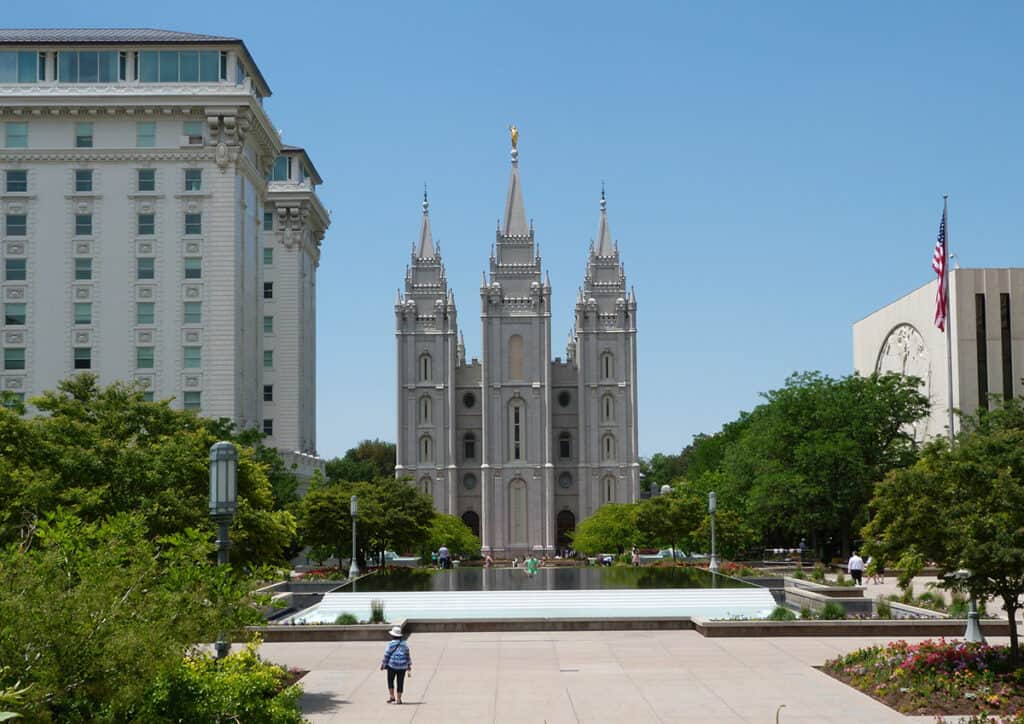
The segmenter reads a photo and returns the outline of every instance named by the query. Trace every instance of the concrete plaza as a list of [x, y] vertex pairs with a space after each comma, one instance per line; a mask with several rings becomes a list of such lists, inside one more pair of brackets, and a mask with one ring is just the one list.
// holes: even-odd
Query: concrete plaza
[[695, 631], [614, 631], [610, 632], [414, 633], [409, 640], [414, 664], [413, 678], [407, 680], [404, 706], [386, 705], [385, 676], [378, 670], [385, 642], [264, 643], [261, 655], [277, 663], [305, 669], [303, 711], [314, 724], [371, 722], [518, 723], [620, 722], [629, 723], [682, 722], [716, 724], [775, 722], [781, 704], [781, 724], [872, 723], [911, 721], [934, 722], [934, 717], [905, 717], [813, 668], [826, 660], [866, 645], [886, 643], [886, 639], [837, 637], [705, 638]]

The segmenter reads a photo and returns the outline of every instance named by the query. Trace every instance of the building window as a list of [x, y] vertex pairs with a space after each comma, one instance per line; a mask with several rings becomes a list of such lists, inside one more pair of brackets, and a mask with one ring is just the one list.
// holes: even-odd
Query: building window
[[273, 420], [269, 418], [265, 418], [263, 421], [263, 431], [264, 435], [269, 436], [273, 436]]
[[263, 231], [273, 231], [274, 225], [273, 226], [274, 217], [274, 213], [271, 211], [265, 211], [263, 215]]
[[235, 84], [240, 86], [244, 85], [245, 77], [244, 67], [240, 61], [236, 60]]
[[89, 148], [93, 147], [93, 124], [90, 122], [80, 122], [75, 124], [75, 148]]
[[4, 393], [0, 393], [0, 403], [3, 407], [17, 411], [20, 413], [25, 401], [25, 393], [18, 393], [7, 391], [2, 392]]
[[468, 432], [463, 436], [464, 454], [464, 458], [467, 460], [472, 460], [476, 458], [476, 435], [472, 432]]
[[1013, 371], [1012, 350], [1010, 293], [1000, 293], [1001, 343], [1003, 400], [1010, 400], [1013, 396]]
[[466, 392], [463, 396], [462, 400], [463, 404], [466, 409], [471, 409], [474, 407], [476, 400], [475, 396], [473, 392]]
[[28, 148], [28, 122], [5, 122], [5, 148]]
[[418, 488], [419, 492], [427, 496], [432, 497], [432, 478], [424, 476], [420, 479], [418, 484]]
[[614, 374], [614, 361], [613, 356], [610, 352], [606, 352], [601, 355], [601, 374], [603, 379], [608, 380], [612, 379]]
[[136, 368], [143, 369], [150, 369], [154, 368], [155, 355], [154, 352], [155, 348], [150, 346], [145, 347], [136, 347]]
[[83, 370], [91, 369], [91, 348], [85, 347], [76, 347], [73, 351], [73, 365], [74, 369]]
[[273, 385], [272, 384], [268, 385], [263, 385], [263, 402], [273, 402]]
[[471, 490], [475, 489], [477, 482], [475, 475], [471, 473], [464, 474], [463, 485], [466, 490]]
[[509, 379], [514, 380], [520, 380], [524, 379], [523, 366], [523, 359], [524, 355], [523, 348], [523, 337], [517, 334], [511, 336], [508, 341], [508, 371]]
[[202, 276], [202, 259], [199, 257], [186, 257], [184, 260], [184, 279], [200, 279]]
[[610, 475], [603, 478], [601, 489], [602, 504], [610, 503], [615, 500], [615, 477]]
[[91, 316], [92, 307], [91, 303], [85, 302], [87, 303], [74, 303], [73, 308], [74, 325], [88, 325], [92, 323], [92, 314]]
[[186, 410], [199, 411], [201, 408], [201, 391], [186, 391], [183, 395], [183, 409]]
[[142, 393], [142, 398], [144, 402], [154, 402], [154, 392], [151, 390], [147, 390]]
[[152, 121], [136, 122], [136, 146], [140, 148], [148, 148], [155, 147], [156, 143], [156, 123]]
[[265, 315], [263, 318], [263, 330], [265, 334], [272, 334], [274, 330], [273, 320], [274, 320], [273, 315]]
[[57, 56], [57, 78], [60, 83], [101, 83], [114, 82], [120, 79], [118, 51], [58, 51]]
[[7, 236], [25, 236], [27, 233], [27, 214], [6, 214], [5, 232]]
[[515, 400], [509, 405], [510, 459], [517, 461], [525, 458], [525, 408], [524, 403], [520, 400]]
[[271, 173], [270, 181], [287, 181], [289, 178], [290, 160], [284, 156], [278, 156], [275, 160]]
[[155, 304], [152, 302], [136, 302], [136, 325], [152, 325], [155, 321]]
[[273, 300], [273, 282], [264, 282], [263, 287], [263, 298], [267, 300]]
[[183, 348], [183, 367], [187, 369], [196, 369], [201, 367], [201, 347], [195, 346], [187, 346]]
[[978, 404], [983, 409], [989, 409], [989, 401], [987, 357], [987, 336], [985, 312], [985, 294], [979, 292], [975, 297], [976, 350], [977, 362]]
[[75, 258], [74, 263], [74, 277], [76, 281], [92, 280], [92, 258]]
[[4, 303], [4, 323], [7, 325], [26, 325], [26, 303]]
[[510, 544], [524, 545], [529, 542], [527, 524], [527, 490], [525, 481], [521, 479], [514, 479], [509, 486], [509, 528]]
[[420, 424], [428, 424], [431, 420], [431, 398], [426, 396], [420, 398], [419, 405], [419, 420]]
[[565, 408], [569, 406], [571, 402], [571, 395], [569, 391], [563, 390], [558, 393], [557, 401], [560, 407]]
[[171, 82], [216, 82], [222, 79], [220, 68], [220, 51], [191, 51], [139, 51], [138, 56], [138, 80], [144, 83]]
[[153, 257], [139, 257], [137, 260], [137, 280], [147, 280], [154, 279], [155, 275], [155, 262]]
[[263, 366], [268, 369], [273, 368], [274, 364], [273, 354], [273, 350], [264, 350], [263, 355]]
[[431, 378], [431, 358], [429, 354], [423, 353], [419, 359], [419, 378], [421, 382], [429, 382]]
[[142, 236], [155, 234], [155, 214], [151, 213], [137, 214], [137, 234]]
[[603, 395], [601, 403], [601, 408], [602, 422], [609, 423], [614, 420], [614, 398], [610, 395]]
[[273, 255], [274, 249], [271, 247], [265, 247], [263, 250], [263, 264], [266, 266], [271, 266], [273, 263]]
[[184, 233], [187, 235], [200, 235], [202, 232], [202, 213], [185, 213]]
[[571, 433], [563, 431], [559, 435], [558, 441], [559, 443], [559, 458], [570, 458], [572, 454], [572, 446]]
[[186, 324], [197, 324], [201, 323], [201, 302], [185, 302], [184, 305], [183, 322]]
[[8, 170], [5, 175], [6, 181], [5, 190], [9, 193], [27, 192], [28, 188], [27, 181], [27, 170]]
[[41, 79], [45, 79], [45, 73], [41, 78], [37, 71], [45, 70], [45, 65], [39, 61], [40, 57], [45, 58], [44, 54], [33, 51], [5, 51], [0, 53], [0, 83], [6, 84], [17, 83], [34, 83]]
[[137, 169], [137, 184], [139, 192], [150, 192], [155, 191], [155, 169]]
[[602, 460], [607, 461], [611, 461], [615, 459], [615, 444], [614, 435], [608, 434], [603, 436], [602, 441]]
[[15, 259], [9, 258], [5, 260], [5, 270], [4, 277], [6, 281], [22, 281], [26, 280], [27, 272], [27, 260], [23, 259]]
[[92, 214], [75, 214], [75, 235], [80, 236], [87, 236], [92, 234], [93, 230], [93, 223]]
[[[204, 123], [200, 121], [187, 121], [183, 123], [183, 132], [187, 145], [202, 145], [204, 141]], [[187, 189], [190, 190], [199, 190], [197, 189]]]
[[78, 192], [93, 192], [93, 171], [90, 169], [76, 169], [74, 173], [75, 191]]
[[423, 436], [420, 441], [420, 456], [419, 461], [422, 463], [428, 463], [433, 461], [433, 456], [432, 439], [428, 436]]
[[202, 169], [185, 169], [185, 191], [197, 192], [202, 190]]
[[21, 370], [25, 369], [25, 348], [4, 348], [4, 370]]

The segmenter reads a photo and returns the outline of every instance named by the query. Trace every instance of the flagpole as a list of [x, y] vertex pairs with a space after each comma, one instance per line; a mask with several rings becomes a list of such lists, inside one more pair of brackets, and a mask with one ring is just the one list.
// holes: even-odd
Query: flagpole
[[949, 438], [951, 445], [954, 441], [954, 413], [953, 380], [952, 349], [953, 310], [951, 302], [951, 271], [949, 263], [950, 257], [949, 246], [948, 201], [948, 195], [944, 195], [943, 221], [945, 232], [944, 256], [944, 268], [946, 291], [945, 297], [946, 303], [946, 317], [945, 321], [948, 392]]

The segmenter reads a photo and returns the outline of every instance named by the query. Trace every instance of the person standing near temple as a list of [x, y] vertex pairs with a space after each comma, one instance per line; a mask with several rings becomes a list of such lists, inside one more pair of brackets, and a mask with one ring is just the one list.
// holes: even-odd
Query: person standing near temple
[[387, 672], [387, 684], [389, 696], [387, 703], [402, 704], [402, 697], [404, 689], [404, 680], [407, 675], [411, 677], [412, 673], [412, 667], [411, 656], [407, 642], [404, 640], [401, 625], [394, 625], [388, 633], [393, 638], [388, 644], [381, 663], [380, 669]]
[[848, 562], [848, 573], [854, 581], [857, 586], [862, 585], [862, 578], [865, 565], [863, 559], [859, 556], [858, 551], [854, 551]]

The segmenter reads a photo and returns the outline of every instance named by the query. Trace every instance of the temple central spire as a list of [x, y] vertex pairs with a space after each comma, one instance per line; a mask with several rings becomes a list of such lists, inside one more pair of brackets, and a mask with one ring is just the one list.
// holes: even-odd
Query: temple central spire
[[511, 157], [511, 170], [504, 217], [503, 232], [504, 236], [525, 236], [529, 234], [518, 174], [518, 143], [519, 133], [517, 128], [514, 124], [510, 129], [512, 142]]
[[420, 236], [416, 254], [418, 258], [434, 258], [436, 254], [431, 232], [429, 216], [429, 203], [426, 188], [425, 186], [422, 206], [423, 210], [423, 217]]

